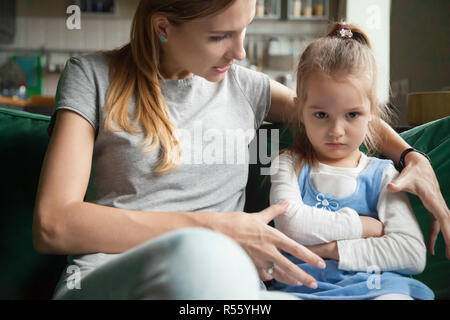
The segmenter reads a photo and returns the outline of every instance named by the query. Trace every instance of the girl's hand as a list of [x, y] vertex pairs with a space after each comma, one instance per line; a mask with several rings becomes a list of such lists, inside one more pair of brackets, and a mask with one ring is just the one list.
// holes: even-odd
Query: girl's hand
[[307, 246], [308, 249], [317, 254], [323, 258], [339, 261], [339, 253], [337, 243], [337, 241], [332, 241], [332, 242], [315, 245], [311, 246]]
[[406, 166], [401, 173], [392, 183], [387, 186], [388, 190], [392, 192], [405, 191], [417, 195], [421, 200], [426, 209], [432, 214], [432, 220], [430, 226], [430, 231], [428, 239], [428, 249], [431, 254], [434, 254], [434, 244], [441, 228], [446, 246], [446, 257], [450, 260], [450, 212], [441, 193], [436, 176], [428, 160], [423, 156], [415, 152], [409, 152], [405, 158]]
[[[254, 263], [262, 280], [267, 281], [273, 278], [281, 282], [291, 285], [299, 285], [304, 284], [309, 287], [314, 288], [318, 286], [314, 278], [305, 272], [281, 254], [280, 250], [287, 252], [296, 257], [314, 266], [321, 268], [325, 268], [325, 263], [320, 257], [267, 224], [275, 217], [285, 212], [288, 207], [288, 202], [286, 201], [281, 204], [273, 205], [260, 212], [249, 214], [244, 212], [220, 213], [214, 218], [212, 229], [224, 233], [237, 241], [250, 257]], [[273, 267], [273, 272], [270, 274], [266, 271]]]

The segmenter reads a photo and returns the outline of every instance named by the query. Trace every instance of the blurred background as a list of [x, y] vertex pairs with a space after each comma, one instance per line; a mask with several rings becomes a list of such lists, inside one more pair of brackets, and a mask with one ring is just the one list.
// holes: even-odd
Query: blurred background
[[[248, 28], [245, 43], [247, 58], [238, 64], [266, 73], [272, 78], [295, 89], [295, 68], [298, 57], [310, 41], [326, 33], [330, 21], [344, 20], [359, 24], [371, 37], [379, 69], [378, 92], [381, 101], [389, 104], [397, 114], [395, 126], [399, 128], [408, 128], [450, 114], [450, 21], [447, 16], [450, 11], [450, 0], [257, 0], [255, 21]], [[4, 107], [51, 115], [59, 76], [70, 56], [116, 48], [128, 42], [131, 21], [139, 0], [0, 0], [0, 105]], [[78, 22], [73, 5], [80, 10]]]

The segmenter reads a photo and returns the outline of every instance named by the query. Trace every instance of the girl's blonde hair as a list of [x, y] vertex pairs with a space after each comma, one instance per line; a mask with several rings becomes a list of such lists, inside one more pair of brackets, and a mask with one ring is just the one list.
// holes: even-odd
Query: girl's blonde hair
[[[324, 76], [334, 78], [344, 77], [358, 84], [358, 87], [362, 88], [370, 102], [371, 110], [373, 114], [373, 120], [369, 122], [368, 132], [363, 143], [371, 154], [379, 151], [381, 140], [380, 131], [381, 119], [385, 120], [389, 118], [389, 107], [377, 103], [377, 70], [376, 63], [369, 39], [361, 29], [354, 25], [341, 22], [332, 25], [327, 35], [312, 42], [301, 55], [297, 71], [297, 97], [298, 101], [297, 116], [289, 126], [293, 134], [293, 144], [284, 150], [298, 156], [297, 167], [297, 174], [303, 163], [316, 164], [316, 154], [307, 136], [306, 131], [301, 119], [302, 108], [307, 98], [308, 82], [312, 75], [319, 73]], [[348, 37], [348, 30], [352, 32], [352, 36]], [[340, 30], [347, 30], [341, 35]]]
[[[161, 91], [159, 80], [163, 79], [160, 71], [161, 45], [152, 23], [152, 16], [157, 13], [166, 16], [170, 23], [177, 25], [214, 14], [232, 4], [234, 0], [141, 0], [138, 5], [132, 23], [129, 43], [118, 49], [104, 52], [110, 59], [109, 71], [110, 85], [108, 89], [104, 109], [106, 116], [104, 129], [112, 131], [125, 131], [132, 134], [144, 133], [143, 147], [145, 152], [150, 152], [159, 147], [158, 163], [154, 173], [162, 175], [171, 172], [179, 166], [182, 152], [180, 143], [174, 135], [175, 126], [171, 123], [167, 106]], [[129, 104], [132, 96], [136, 104], [136, 114], [129, 114]], [[117, 127], [113, 128], [113, 122]], [[137, 129], [135, 123], [139, 124]]]

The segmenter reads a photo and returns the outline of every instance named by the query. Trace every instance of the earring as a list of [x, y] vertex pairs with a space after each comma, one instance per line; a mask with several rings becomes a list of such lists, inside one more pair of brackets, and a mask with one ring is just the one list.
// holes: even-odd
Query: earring
[[160, 41], [162, 42], [166, 42], [167, 40], [167, 38], [163, 35], [160, 36]]

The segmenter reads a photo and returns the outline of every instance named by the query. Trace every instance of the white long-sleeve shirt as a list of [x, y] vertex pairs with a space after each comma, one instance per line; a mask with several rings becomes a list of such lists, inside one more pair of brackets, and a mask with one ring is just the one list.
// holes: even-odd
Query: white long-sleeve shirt
[[[394, 193], [387, 191], [386, 185], [396, 178], [398, 174], [397, 170], [391, 165], [384, 171], [377, 208], [379, 220], [384, 224], [384, 235], [380, 237], [363, 239], [361, 221], [357, 212], [347, 207], [334, 212], [305, 205], [302, 200], [297, 176], [292, 156], [288, 153], [283, 153], [272, 162], [271, 171], [271, 178], [270, 203], [273, 204], [285, 199], [289, 201], [290, 205], [285, 213], [275, 218], [275, 227], [294, 240], [304, 245], [311, 245], [337, 241], [339, 256], [339, 262], [338, 267], [343, 270], [356, 271], [378, 270], [383, 271], [394, 271], [405, 274], [414, 274], [421, 273], [425, 267], [426, 259], [426, 249], [421, 230], [412, 210], [406, 193], [402, 192]], [[313, 167], [312, 178], [314, 186], [319, 192], [330, 194], [337, 198], [346, 197], [354, 192], [357, 184], [357, 177], [368, 165], [370, 158], [362, 154], [359, 164], [356, 168], [338, 168], [319, 163], [317, 167]]]

